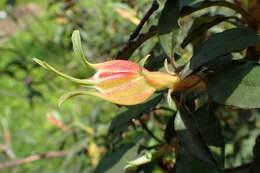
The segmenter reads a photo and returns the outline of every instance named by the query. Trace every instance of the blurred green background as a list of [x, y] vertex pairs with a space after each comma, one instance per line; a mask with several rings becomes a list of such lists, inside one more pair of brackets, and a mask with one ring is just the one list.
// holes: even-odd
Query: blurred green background
[[[69, 156], [47, 160], [43, 160], [8, 169], [0, 170], [4, 173], [15, 172], [20, 173], [25, 172], [54, 173], [81, 172], [85, 169], [96, 165], [101, 153], [104, 152], [104, 142], [109, 123], [118, 108], [113, 104], [91, 97], [78, 97], [64, 104], [61, 108], [56, 107], [58, 98], [67, 91], [72, 91], [79, 87], [68, 81], [62, 79], [51, 73], [47, 72], [32, 61], [33, 56], [47, 61], [65, 73], [80, 78], [84, 78], [90, 75], [88, 71], [73, 54], [71, 42], [71, 34], [74, 29], [80, 29], [84, 43], [86, 43], [87, 54], [94, 63], [110, 59], [119, 49], [135, 26], [135, 24], [120, 16], [116, 9], [131, 9], [128, 5], [121, 2], [112, 0], [90, 1], [81, 1], [75, 2], [71, 1], [45, 0], [24, 0], [10, 1], [0, 0], [0, 7], [0, 122], [0, 163], [36, 154], [62, 150], [70, 152]], [[143, 1], [137, 4], [141, 8], [145, 8], [148, 1]], [[88, 147], [95, 152], [88, 157], [87, 152]], [[83, 151], [82, 155], [78, 151]]]
[[[65, 103], [60, 109], [57, 105], [57, 101], [60, 96], [68, 91], [72, 91], [79, 87], [70, 82], [58, 77], [35, 64], [31, 59], [35, 57], [46, 61], [65, 73], [80, 78], [85, 78], [91, 75], [89, 70], [85, 68], [73, 54], [71, 40], [71, 35], [74, 29], [79, 29], [81, 34], [88, 58], [93, 62], [99, 62], [112, 59], [120, 49], [136, 26], [136, 23], [150, 6], [151, 0], [127, 0], [123, 1], [117, 0], [23, 0], [0, 0], [0, 7], [0, 141], [0, 164], [10, 161], [41, 153], [47, 153], [53, 151], [67, 151], [66, 156], [49, 159], [43, 159], [11, 168], [1, 169], [0, 173], [67, 173], [90, 172], [94, 168], [109, 144], [107, 140], [107, 132], [112, 118], [116, 116], [121, 108], [115, 105], [93, 97], [77, 97]], [[237, 166], [252, 160], [252, 149], [255, 137], [260, 133], [255, 127], [260, 127], [260, 119], [256, 121], [252, 120], [251, 113], [248, 117], [245, 110], [243, 117], [237, 116], [240, 112], [234, 109], [232, 114], [222, 115], [222, 121], [228, 123], [225, 127], [227, 164], [229, 166]], [[137, 50], [131, 60], [136, 61], [148, 54], [158, 41], [152, 38], [146, 45]], [[223, 30], [225, 26], [221, 24], [215, 31]], [[190, 51], [185, 51], [182, 56], [190, 56]], [[162, 127], [154, 133], [162, 135]], [[154, 129], [152, 122], [148, 125]], [[137, 130], [136, 134], [144, 133]], [[147, 25], [153, 24], [150, 20]], [[259, 115], [259, 110], [254, 112]], [[123, 14], [131, 14], [127, 17]], [[156, 14], [152, 17], [156, 19]]]

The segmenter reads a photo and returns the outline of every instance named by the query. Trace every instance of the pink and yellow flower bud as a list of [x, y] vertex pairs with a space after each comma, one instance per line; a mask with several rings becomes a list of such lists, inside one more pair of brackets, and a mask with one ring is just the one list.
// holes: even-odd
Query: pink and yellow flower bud
[[181, 80], [179, 76], [175, 74], [166, 73], [158, 72], [151, 72], [144, 68], [144, 64], [148, 56], [146, 57], [138, 64], [125, 60], [114, 60], [101, 63], [93, 64], [88, 62], [85, 58], [85, 54], [82, 48], [80, 38], [79, 31], [74, 31], [72, 36], [73, 46], [75, 52], [77, 56], [81, 58], [82, 62], [88, 67], [93, 68], [96, 72], [91, 78], [83, 79], [78, 79], [65, 74], [60, 72], [50, 65], [45, 62], [38, 59], [32, 59], [37, 63], [46, 69], [51, 71], [64, 78], [84, 86], [88, 86], [95, 90], [79, 91], [71, 92], [62, 96], [59, 101], [59, 105], [61, 104], [69, 98], [79, 95], [93, 95], [113, 103], [123, 105], [133, 105], [141, 103], [148, 99], [155, 91], [167, 88], [171, 91], [183, 90], [184, 89], [190, 91], [197, 90], [205, 87], [204, 82], [197, 76], [191, 76], [184, 80]]
[[64, 74], [55, 69], [51, 66], [44, 62], [37, 59], [33, 60], [45, 68], [54, 72], [59, 75], [72, 81], [78, 83], [82, 85], [91, 86], [96, 90], [94, 91], [80, 91], [69, 93], [62, 97], [61, 102], [73, 96], [78, 95], [84, 94], [96, 96], [110, 102], [122, 105], [133, 105], [138, 104], [143, 102], [147, 99], [157, 90], [168, 88], [173, 89], [173, 91], [187, 89], [190, 87], [194, 88], [199, 89], [203, 88], [202, 83], [198, 77], [193, 76], [192, 78], [188, 78], [182, 81], [178, 75], [174, 75], [166, 73], [158, 72], [151, 72], [136, 64], [132, 62], [124, 60], [114, 60], [102, 63], [94, 64], [89, 65], [96, 70], [96, 72], [93, 77], [86, 79], [77, 79]]

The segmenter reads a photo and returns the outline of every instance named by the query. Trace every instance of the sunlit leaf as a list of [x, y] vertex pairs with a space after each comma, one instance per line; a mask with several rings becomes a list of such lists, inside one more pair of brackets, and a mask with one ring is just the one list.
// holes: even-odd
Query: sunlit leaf
[[260, 77], [259, 79], [260, 73], [260, 65], [255, 63], [247, 63], [245, 64], [236, 64], [228, 66], [224, 68], [219, 72], [211, 76], [207, 82], [207, 90], [210, 96], [217, 102], [222, 104], [236, 106], [242, 108], [260, 108]]
[[195, 70], [200, 67], [214, 60], [219, 57], [232, 52], [239, 51], [240, 51], [246, 48], [254, 45], [260, 42], [260, 35], [258, 34], [253, 30], [249, 28], [235, 28], [227, 30], [223, 32], [215, 34], [208, 39], [208, 40], [204, 42], [199, 51], [192, 57], [190, 61], [181, 72], [181, 77], [184, 78], [190, 74]]
[[138, 149], [139, 147], [133, 143], [129, 143], [131, 144], [124, 144], [119, 147], [114, 149], [115, 150], [111, 150], [107, 153], [105, 155], [101, 160], [98, 165], [94, 172], [97, 173], [107, 173], [124, 172], [124, 168], [127, 164], [129, 160], [135, 159], [138, 154]]
[[177, 0], [167, 0], [165, 4], [164, 8], [161, 13], [161, 15], [159, 21], [159, 31], [158, 33], [160, 42], [164, 50], [168, 56], [169, 57], [173, 57], [174, 53], [174, 49], [176, 45], [177, 36], [179, 32], [179, 27], [178, 23], [179, 15], [179, 5], [178, 7], [179, 1]]

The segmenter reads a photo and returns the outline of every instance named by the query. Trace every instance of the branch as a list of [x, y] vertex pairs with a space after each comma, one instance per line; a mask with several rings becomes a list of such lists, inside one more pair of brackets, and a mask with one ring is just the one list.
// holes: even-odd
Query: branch
[[[146, 41], [156, 35], [159, 29], [159, 25], [153, 26], [152, 25], [148, 32], [139, 35], [139, 37], [135, 40], [131, 40], [131, 36], [133, 38], [137, 37], [137, 36], [141, 29], [143, 25], [142, 22], [144, 23], [147, 19], [144, 17], [133, 33], [130, 37], [130, 41], [118, 52], [115, 59], [119, 59], [126, 60], [134, 53], [134, 51]], [[199, 6], [195, 8], [189, 7], [184, 7], [181, 12], [180, 17], [184, 17], [189, 15], [195, 12], [206, 8], [215, 6], [224, 7], [231, 9], [242, 15], [242, 17], [249, 25], [253, 25], [255, 22], [255, 18], [253, 17], [247, 12], [240, 7], [234, 4], [227, 2], [202, 2]], [[152, 14], [146, 14], [150, 16], [150, 15]]]
[[136, 39], [138, 40], [133, 41], [129, 41], [123, 48], [123, 49], [119, 51], [116, 57], [116, 59], [119, 59], [126, 60], [132, 55], [134, 51], [146, 41], [157, 34], [158, 30], [158, 26], [152, 26], [149, 30], [149, 31], [143, 34], [140, 34], [138, 38]]
[[164, 142], [154, 135], [143, 121], [140, 117], [139, 119], [138, 119], [141, 125], [146, 132], [154, 139], [161, 144], [164, 143]]
[[145, 23], [153, 13], [155, 11], [159, 8], [159, 4], [158, 4], [157, 0], [154, 0], [150, 8], [146, 14], [144, 16], [134, 31], [130, 36], [130, 37], [129, 41], [134, 40], [139, 34], [141, 30]]
[[29, 163], [35, 161], [43, 159], [55, 158], [59, 157], [63, 157], [69, 154], [67, 153], [69, 152], [54, 152], [56, 151], [42, 154], [38, 154], [34, 155], [24, 158], [17, 160], [4, 163], [0, 164], [0, 169], [2, 169], [12, 167], [19, 166], [23, 164]]

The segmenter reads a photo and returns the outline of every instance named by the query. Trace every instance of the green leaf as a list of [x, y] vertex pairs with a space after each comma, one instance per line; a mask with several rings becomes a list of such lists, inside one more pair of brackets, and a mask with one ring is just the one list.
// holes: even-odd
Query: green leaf
[[174, 49], [176, 44], [177, 37], [179, 30], [178, 20], [180, 16], [179, 11], [179, 5], [178, 7], [179, 1], [177, 0], [167, 0], [163, 9], [161, 15], [159, 19], [159, 30], [158, 32], [160, 43], [168, 57], [173, 57], [174, 53]]
[[[236, 60], [238, 59], [234, 56], [236, 55], [229, 54], [225, 54], [227, 55], [220, 56], [220, 57], [205, 65], [205, 68], [209, 70], [210, 71], [216, 72], [222, 70], [224, 66], [226, 66], [230, 64], [235, 60]], [[240, 56], [242, 57], [241, 59], [245, 57]]]
[[190, 74], [195, 70], [200, 67], [214, 60], [219, 57], [232, 52], [239, 51], [251, 46], [255, 45], [256, 43], [260, 43], [260, 34], [258, 34], [253, 30], [249, 28], [233, 28], [220, 33], [218, 33], [212, 36], [206, 41], [204, 43], [198, 53], [193, 56], [190, 61], [181, 72], [181, 77], [184, 78]]
[[179, 151], [178, 149], [178, 154], [176, 162], [175, 171], [177, 173], [191, 173], [195, 172], [202, 173], [224, 173], [224, 170], [216, 169], [218, 168], [210, 166], [199, 160], [191, 155], [185, 150], [181, 147]]
[[132, 160], [136, 158], [137, 156], [139, 146], [133, 143], [129, 144], [124, 144], [119, 147], [114, 149], [115, 150], [111, 150], [102, 158], [94, 172], [97, 173], [114, 173], [118, 172], [119, 173], [124, 172], [124, 168], [127, 164], [129, 160]]
[[245, 64], [235, 64], [225, 67], [220, 71], [209, 77], [207, 81], [207, 90], [210, 96], [217, 102], [222, 104], [236, 106], [242, 108], [260, 108], [260, 65], [252, 63], [247, 63]]
[[137, 119], [142, 113], [147, 112], [151, 109], [153, 108], [161, 101], [162, 97], [160, 94], [159, 96], [157, 96], [151, 100], [143, 104], [141, 104], [133, 106], [128, 106], [126, 111], [123, 112], [116, 116], [112, 121], [109, 128], [109, 135], [113, 138], [119, 135], [121, 132], [126, 130], [130, 124], [132, 119]]
[[152, 71], [157, 71], [162, 67], [163, 67], [165, 59], [167, 56], [164, 51], [160, 43], [158, 41], [152, 48], [150, 52], [151, 56], [152, 57], [148, 59], [147, 62], [144, 67], [149, 70]]
[[253, 167], [251, 171], [251, 173], [259, 173], [260, 171], [260, 135], [259, 135], [256, 140], [256, 143], [253, 150], [254, 156], [254, 162]]
[[[181, 46], [184, 48], [185, 47], [190, 43], [192, 43], [193, 47], [198, 48], [196, 47], [201, 46], [201, 44], [200, 43], [205, 39], [207, 31], [212, 27], [228, 19], [227, 17], [220, 15], [211, 16], [210, 14], [206, 14], [196, 18], [193, 23], [190, 29]], [[197, 50], [196, 48], [195, 50]]]
[[179, 4], [180, 9], [184, 8], [182, 7], [192, 6], [196, 5], [201, 2], [205, 0], [181, 0]]
[[175, 115], [173, 116], [171, 116], [167, 123], [164, 136], [165, 141], [168, 141], [166, 142], [171, 143], [172, 139], [177, 135], [174, 127], [174, 123]]
[[152, 158], [152, 153], [147, 151], [148, 152], [146, 152], [141, 156], [136, 159], [132, 160], [127, 162], [127, 164], [124, 169], [129, 170], [138, 170], [136, 169], [140, 166], [148, 163], [151, 162]]
[[225, 147], [224, 138], [222, 134], [222, 128], [219, 120], [208, 104], [206, 104], [198, 109], [195, 113], [194, 111], [194, 116], [193, 116], [198, 129], [202, 137], [208, 146], [212, 153], [214, 158], [217, 162], [220, 168], [224, 168], [225, 154]]
[[228, 0], [181, 0], [180, 3], [179, 7], [181, 11], [181, 16], [186, 16], [203, 9], [207, 9], [210, 7], [223, 7], [228, 8], [235, 11], [237, 13], [242, 15], [243, 19], [244, 19], [248, 22], [252, 22], [253, 19], [252, 18], [247, 12], [242, 9], [237, 7], [237, 5], [233, 3]]
[[188, 108], [181, 107], [178, 112], [176, 116], [174, 124], [177, 134], [180, 138], [181, 144], [183, 144], [184, 149], [196, 158], [202, 161], [206, 164], [212, 166], [217, 166], [217, 164], [212, 154], [207, 146], [205, 141], [199, 131], [196, 124], [193, 122], [195, 122], [194, 115], [191, 115], [193, 114], [186, 109]]

